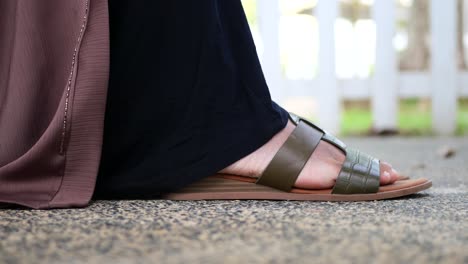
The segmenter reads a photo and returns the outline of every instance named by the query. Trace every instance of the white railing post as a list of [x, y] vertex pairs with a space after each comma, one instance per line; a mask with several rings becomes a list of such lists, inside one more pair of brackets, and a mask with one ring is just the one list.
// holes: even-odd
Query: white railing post
[[279, 0], [257, 0], [257, 15], [260, 33], [263, 45], [263, 54], [261, 57], [262, 68], [269, 87], [269, 90], [273, 100], [280, 104], [282, 100], [283, 79], [282, 75], [280, 58], [279, 37], [280, 9], [279, 11]]
[[373, 84], [371, 92], [371, 96], [373, 119], [373, 129], [380, 131], [388, 129], [392, 130], [397, 128], [398, 101], [397, 80], [398, 76], [397, 74], [396, 53], [393, 44], [393, 39], [395, 31], [395, 2], [387, 0], [382, 1], [374, 1], [373, 10], [373, 18], [376, 24], [376, 49], [375, 70], [373, 78]]
[[433, 129], [437, 134], [446, 135], [453, 134], [456, 128], [457, 100], [458, 91], [457, 78], [456, 44], [457, 34], [456, 18], [457, 14], [456, 10], [457, 0], [447, 0], [443, 1], [437, 0], [431, 0], [431, 49], [432, 99], [432, 119]]
[[317, 80], [318, 80], [319, 98], [319, 118], [320, 126], [333, 133], [339, 133], [341, 116], [341, 94], [339, 93], [335, 67], [335, 32], [334, 27], [338, 12], [338, 0], [319, 0], [316, 9], [316, 15], [319, 26], [319, 60]]

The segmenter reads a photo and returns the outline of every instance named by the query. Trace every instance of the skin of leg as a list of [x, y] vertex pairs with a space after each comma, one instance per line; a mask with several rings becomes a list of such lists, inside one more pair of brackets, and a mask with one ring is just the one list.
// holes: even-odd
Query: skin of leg
[[[342, 165], [345, 160], [345, 156], [343, 152], [327, 142], [321, 141], [312, 155], [306, 163], [297, 180], [294, 187], [306, 189], [329, 189], [333, 187]], [[255, 151], [232, 164], [220, 171], [220, 173], [224, 173], [244, 176], [259, 177], [263, 172], [276, 153], [293, 131], [296, 126], [289, 120], [287, 126], [261, 147]], [[380, 162], [381, 176], [381, 185], [391, 184], [396, 181], [400, 175], [388, 162]]]

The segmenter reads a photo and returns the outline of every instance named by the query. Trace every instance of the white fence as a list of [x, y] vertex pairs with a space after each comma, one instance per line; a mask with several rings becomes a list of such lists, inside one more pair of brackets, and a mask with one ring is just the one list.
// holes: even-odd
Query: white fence
[[430, 71], [422, 72], [399, 72], [397, 64], [397, 56], [392, 41], [395, 30], [395, 14], [396, 4], [394, 0], [375, 0], [372, 9], [373, 18], [377, 26], [376, 59], [374, 74], [370, 79], [337, 79], [335, 72], [335, 56], [334, 23], [338, 15], [338, 0], [319, 0], [315, 12], [319, 25], [319, 68], [317, 77], [312, 80], [289, 80], [284, 78], [281, 73], [279, 43], [279, 23], [280, 19], [279, 0], [257, 0], [257, 8], [260, 33], [264, 44], [262, 60], [262, 65], [274, 100], [280, 102], [290, 96], [315, 96], [320, 103], [319, 110], [319, 119], [320, 125], [330, 131], [339, 132], [341, 105], [342, 99], [370, 99], [372, 103], [373, 125], [374, 129], [392, 129], [397, 128], [398, 99], [412, 97], [432, 99], [432, 116], [433, 130], [438, 134], [452, 134], [456, 129], [457, 97], [468, 97], [468, 72], [460, 72], [457, 67], [456, 52], [456, 27], [457, 5], [456, 0], [430, 0], [431, 36], [431, 58]]

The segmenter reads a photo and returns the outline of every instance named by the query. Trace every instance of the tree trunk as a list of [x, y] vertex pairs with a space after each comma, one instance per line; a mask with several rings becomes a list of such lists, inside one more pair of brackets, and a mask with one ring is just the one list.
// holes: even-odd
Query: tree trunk
[[410, 12], [410, 17], [408, 23], [408, 48], [401, 54], [399, 66], [401, 70], [413, 71], [424, 70], [428, 68], [430, 54], [427, 43], [427, 38], [429, 31], [429, 0], [414, 0]]

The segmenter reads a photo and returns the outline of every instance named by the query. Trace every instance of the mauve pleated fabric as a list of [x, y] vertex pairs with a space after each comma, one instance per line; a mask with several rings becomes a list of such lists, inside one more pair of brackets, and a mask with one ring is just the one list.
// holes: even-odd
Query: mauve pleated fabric
[[78, 207], [87, 205], [93, 193], [100, 159], [109, 67], [109, 41], [107, 0], [84, 0], [68, 1], [58, 0], [38, 1], [16, 0], [14, 1], [0, 1], [0, 202], [18, 204], [37, 209], [53, 208]]

